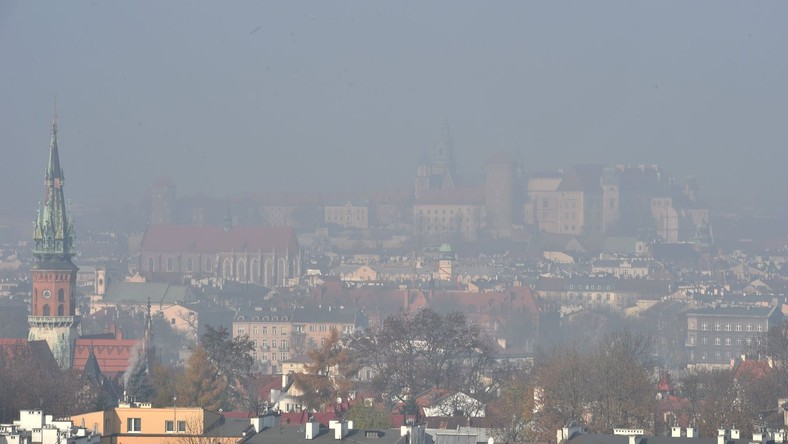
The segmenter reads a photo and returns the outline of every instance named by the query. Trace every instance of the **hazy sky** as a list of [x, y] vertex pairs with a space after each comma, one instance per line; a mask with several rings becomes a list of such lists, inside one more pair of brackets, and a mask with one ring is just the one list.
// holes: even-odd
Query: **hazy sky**
[[94, 203], [115, 198], [137, 200], [156, 178], [166, 174], [178, 184], [180, 194], [199, 192], [221, 197], [268, 189], [354, 189], [373, 182], [410, 187], [421, 152], [436, 145], [444, 119], [450, 124], [460, 171], [473, 172], [494, 151], [520, 152], [526, 171], [549, 171], [576, 163], [658, 163], [675, 176], [693, 174], [700, 179], [702, 194], [713, 198], [721, 192], [735, 193], [738, 202], [767, 201], [786, 208], [788, 181], [788, 2], [661, 1], [491, 2], [444, 1], [206, 2], [0, 1], [0, 189], [6, 206], [39, 200], [49, 141], [50, 114], [54, 95], [58, 95], [61, 157], [67, 180], [67, 197], [78, 203]]

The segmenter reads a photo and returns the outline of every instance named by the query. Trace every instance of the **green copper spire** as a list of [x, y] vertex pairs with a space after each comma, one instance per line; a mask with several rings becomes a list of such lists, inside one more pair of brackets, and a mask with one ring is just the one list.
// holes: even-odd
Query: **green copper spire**
[[63, 192], [64, 178], [59, 159], [57, 140], [57, 113], [53, 109], [52, 130], [49, 157], [45, 178], [44, 201], [43, 206], [39, 208], [34, 230], [34, 246], [33, 253], [39, 260], [63, 258], [69, 258], [74, 255], [73, 246], [75, 236], [74, 227], [70, 224]]

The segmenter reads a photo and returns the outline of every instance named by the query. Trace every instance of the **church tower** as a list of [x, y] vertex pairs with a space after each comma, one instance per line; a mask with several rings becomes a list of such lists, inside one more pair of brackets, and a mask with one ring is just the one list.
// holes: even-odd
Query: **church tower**
[[75, 232], [67, 210], [63, 192], [64, 178], [59, 159], [57, 140], [57, 130], [56, 113], [53, 112], [52, 131], [49, 157], [44, 184], [44, 200], [38, 211], [34, 226], [34, 244], [33, 251], [35, 262], [31, 269], [32, 283], [31, 314], [28, 318], [30, 328], [28, 340], [46, 340], [56, 360], [61, 368], [70, 368], [73, 360], [74, 345], [79, 333], [78, 328], [80, 317], [76, 315], [76, 278], [78, 269], [73, 263]]

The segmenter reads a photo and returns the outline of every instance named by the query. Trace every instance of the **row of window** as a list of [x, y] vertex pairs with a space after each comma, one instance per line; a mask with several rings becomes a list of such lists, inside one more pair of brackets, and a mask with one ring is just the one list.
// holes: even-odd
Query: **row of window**
[[[49, 304], [43, 306], [43, 316], [50, 316], [51, 314], [51, 309]], [[57, 316], [65, 316], [65, 312], [64, 305], [60, 304], [58, 307], [57, 312]]]
[[[255, 349], [252, 353], [252, 358], [257, 359], [264, 360], [268, 358], [268, 355], [265, 353], [261, 353], [259, 356], [258, 353]], [[289, 358], [288, 353], [284, 352], [280, 352], [279, 357], [279, 361], [285, 361]], [[271, 352], [270, 357], [270, 362], [277, 362], [276, 356], [277, 357], [276, 353]]]
[[[709, 331], [710, 324], [704, 321], [701, 325], [701, 331]], [[714, 331], [722, 331], [722, 324], [718, 322], [714, 324]], [[743, 326], [740, 322], [735, 325], [735, 331], [739, 332], [743, 331]], [[730, 322], [725, 325], [725, 331], [733, 331], [733, 326]], [[746, 326], [746, 332], [753, 332], [753, 325], [749, 323]], [[763, 324], [758, 323], [760, 324], [756, 324], [756, 328], [758, 332], [763, 332]]]
[[[251, 330], [253, 335], [259, 335], [261, 330], [263, 335], [267, 335], [269, 330], [267, 326], [259, 327], [254, 325]], [[237, 335], [241, 336], [246, 334], [246, 327], [237, 327]], [[271, 326], [271, 334], [276, 335], [278, 330], [276, 326]], [[285, 327], [281, 327], [280, 332], [281, 335], [287, 335], [287, 330]], [[287, 321], [286, 316], [282, 321]]]
[[[186, 433], [186, 421], [178, 420], [179, 421], [171, 420], [165, 420], [165, 431], [168, 433]], [[142, 424], [141, 418], [127, 418], [127, 433], [141, 433], [141, 422]]]
[[[577, 290], [601, 291], [603, 287], [602, 285], [597, 285], [596, 288], [592, 285], [577, 285]], [[570, 283], [569, 287], [570, 291], [575, 289], [575, 285]], [[606, 289], [607, 291], [611, 290], [611, 286], [607, 284]]]
[[[58, 302], [65, 302], [65, 292], [62, 288], [58, 290]], [[35, 296], [37, 299], [38, 295], [38, 289], [36, 289], [35, 292]], [[44, 296], [49, 297], [47, 292]]]
[[[277, 344], [281, 344], [281, 349], [287, 349], [288, 343], [289, 342], [285, 339], [280, 340], [282, 341], [278, 341], [274, 338], [271, 342], [271, 348], [277, 348]], [[263, 349], [268, 348], [268, 339], [263, 339], [260, 344]], [[258, 339], [252, 340], [256, 350], [258, 344]]]
[[[724, 338], [718, 337], [714, 337], [714, 345], [720, 346], [724, 344], [725, 346], [729, 346], [733, 345], [733, 340], [729, 337]], [[735, 338], [736, 346], [741, 346], [746, 343], [747, 346], [751, 346], [753, 342], [753, 338], [743, 338], [739, 337]], [[708, 345], [709, 341], [709, 337], [701, 337], [701, 345]], [[689, 335], [689, 341], [690, 345], [695, 345], [695, 339], [694, 335]], [[761, 345], [761, 341], [759, 338], [755, 338], [755, 342], [757, 345]]]

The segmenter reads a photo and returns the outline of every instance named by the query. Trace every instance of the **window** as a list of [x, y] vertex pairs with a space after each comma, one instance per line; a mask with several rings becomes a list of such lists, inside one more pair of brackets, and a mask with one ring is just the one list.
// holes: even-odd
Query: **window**
[[281, 361], [285, 361], [287, 358], [287, 354], [283, 352], [284, 353], [280, 353], [280, 359]]
[[259, 330], [258, 326], [253, 326], [252, 329], [252, 333], [255, 335], [259, 334]]
[[244, 335], [245, 333], [245, 328], [243, 327], [238, 327], [237, 332], [238, 335]]
[[273, 335], [276, 335], [277, 333], [277, 328], [276, 326], [272, 326], [271, 329]]
[[732, 329], [732, 325], [729, 323], [727, 323], [726, 326], [726, 331], [731, 331]]
[[281, 342], [281, 347], [286, 350], [288, 345], [287, 340], [284, 340], [284, 338]]
[[141, 431], [141, 418], [127, 418], [127, 432], [130, 433], [140, 433]]
[[58, 302], [64, 302], [65, 300], [64, 293], [64, 289], [59, 289], [58, 292]]
[[166, 420], [165, 423], [165, 432], [168, 433], [173, 433], [174, 431], [174, 422], [171, 420]]
[[705, 322], [704, 321], [701, 325], [703, 331], [707, 331], [708, 329], [708, 324]]
[[703, 345], [707, 345], [708, 341], [708, 338], [707, 337], [703, 337], [701, 338], [701, 342]]
[[747, 324], [747, 331], [750, 332], [752, 331], [752, 326], [751, 324]]
[[148, 259], [148, 271], [154, 271], [154, 264], [155, 266], [154, 258], [150, 257]]
[[715, 345], [721, 345], [721, 339], [719, 337], [715, 337]]
[[731, 344], [731, 338], [726, 338], [725, 340], [725, 344], [726, 346], [730, 346]]
[[742, 325], [740, 324], [736, 324], [736, 330], [737, 332], [741, 332], [742, 330]]
[[715, 331], [720, 331], [721, 329], [721, 324], [719, 323], [715, 323]]
[[177, 422], [177, 429], [178, 433], [185, 433], [186, 431], [186, 421], [180, 420], [178, 421]]
[[320, 328], [320, 332], [326, 332], [327, 330], [327, 326], [325, 325], [321, 325]]
[[173, 270], [173, 262], [172, 258], [168, 258], [166, 263], [168, 272], [172, 272]]
[[64, 316], [64, 307], [61, 303], [58, 307], [58, 316]]
[[762, 332], [763, 325], [762, 324], [758, 324], [757, 329], [758, 332]]
[[268, 328], [267, 326], [263, 326], [262, 329], [262, 333], [263, 335], [267, 335], [268, 333]]
[[192, 258], [188, 258], [187, 261], [187, 267], [186, 267], [188, 272], [191, 272], [193, 267], [193, 262]]

